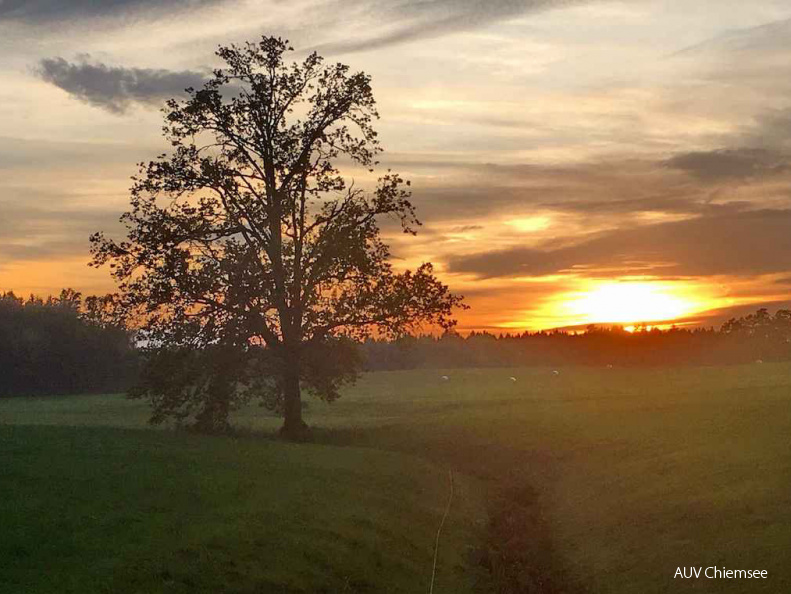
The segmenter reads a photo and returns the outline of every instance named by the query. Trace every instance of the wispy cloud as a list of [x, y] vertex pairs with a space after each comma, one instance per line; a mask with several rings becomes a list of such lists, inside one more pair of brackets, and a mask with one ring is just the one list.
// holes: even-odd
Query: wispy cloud
[[496, 22], [520, 16], [524, 14], [587, 3], [593, 0], [397, 0], [386, 2], [374, 0], [359, 0], [353, 3], [343, 0], [335, 4], [335, 8], [342, 11], [352, 6], [357, 14], [364, 19], [379, 23], [388, 23], [386, 27], [376, 26], [370, 35], [347, 40], [329, 42], [318, 46], [319, 51], [335, 54], [350, 53], [378, 49], [410, 41], [481, 28]]
[[201, 6], [222, 0], [102, 0], [98, 2], [94, 0], [2, 0], [0, 4], [0, 21], [17, 21], [34, 24], [39, 23], [47, 23], [71, 19], [86, 19], [125, 14], [129, 12], [147, 9], [153, 9], [160, 10], [178, 8], [188, 8]]
[[[0, 249], [0, 259], [3, 263], [49, 259], [81, 257], [87, 262], [88, 240], [89, 235], [99, 229], [118, 228], [118, 211], [110, 208], [60, 205], [30, 207], [18, 194], [5, 191], [7, 199], [0, 199], [0, 208], [4, 214], [0, 221], [0, 235], [3, 239]], [[25, 191], [24, 196], [27, 200], [41, 192]]]
[[610, 275], [615, 268], [621, 275], [693, 276], [700, 277], [720, 275], [745, 275], [779, 273], [786, 271], [791, 260], [791, 235], [788, 231], [791, 220], [791, 210], [764, 210], [759, 210], [700, 217], [694, 219], [604, 232], [570, 246], [557, 248], [550, 244], [535, 248], [515, 248], [449, 258], [448, 271], [475, 275], [479, 278], [514, 277], [535, 277], [563, 273], [588, 274], [599, 277], [604, 269]]

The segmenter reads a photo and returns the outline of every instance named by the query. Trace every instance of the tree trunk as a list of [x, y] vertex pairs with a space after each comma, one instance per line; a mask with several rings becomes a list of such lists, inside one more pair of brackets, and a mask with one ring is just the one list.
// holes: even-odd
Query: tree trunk
[[300, 374], [298, 357], [289, 357], [286, 361], [285, 369], [283, 378], [284, 382], [284, 423], [280, 431], [280, 435], [285, 438], [291, 440], [302, 440], [306, 438], [308, 433], [308, 427], [302, 417], [302, 409], [301, 394], [299, 378]]

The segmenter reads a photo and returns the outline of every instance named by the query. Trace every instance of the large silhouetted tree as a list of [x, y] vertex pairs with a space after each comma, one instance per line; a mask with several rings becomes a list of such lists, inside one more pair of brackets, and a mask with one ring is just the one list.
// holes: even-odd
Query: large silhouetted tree
[[340, 161], [372, 171], [380, 148], [371, 122], [378, 117], [368, 76], [340, 64], [328, 65], [315, 53], [298, 63], [288, 63], [283, 56], [292, 49], [281, 39], [266, 37], [256, 44], [222, 47], [216, 53], [225, 63], [200, 90], [188, 89], [187, 100], [167, 102], [164, 133], [171, 146], [170, 152], [141, 167], [131, 191], [131, 210], [122, 216], [128, 237], [119, 243], [96, 233], [92, 238], [93, 265], [111, 264], [125, 306], [140, 327], [140, 336], [152, 351], [136, 394], [152, 399], [155, 420], [193, 418], [206, 430], [226, 427], [229, 410], [246, 399], [258, 397], [284, 413], [283, 433], [296, 437], [304, 430], [300, 384], [326, 400], [336, 398], [340, 385], [356, 377], [355, 357], [347, 341], [370, 335], [400, 335], [422, 322], [452, 327], [452, 310], [462, 302], [434, 277], [430, 263], [400, 274], [391, 268], [389, 251], [379, 235], [382, 216], [396, 219], [407, 234], [418, 225], [405, 180], [390, 171], [366, 192], [345, 180], [336, 164]]

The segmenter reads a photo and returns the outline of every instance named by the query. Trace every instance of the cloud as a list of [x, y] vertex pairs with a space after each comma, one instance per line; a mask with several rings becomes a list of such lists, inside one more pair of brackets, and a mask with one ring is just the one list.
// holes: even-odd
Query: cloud
[[674, 55], [681, 57], [697, 57], [718, 56], [725, 50], [733, 53], [748, 54], [781, 48], [788, 49], [788, 35], [791, 30], [791, 18], [784, 18], [757, 26], [727, 31], [704, 41], [677, 51]]
[[350, 53], [377, 49], [419, 39], [436, 37], [446, 34], [479, 28], [499, 21], [517, 17], [524, 14], [586, 3], [586, 0], [393, 0], [388, 2], [360, 1], [352, 4], [345, 0], [336, 5], [346, 11], [353, 5], [357, 13], [369, 17], [374, 16], [377, 23], [390, 23], [390, 27], [364, 38], [332, 42], [318, 46], [318, 51], [335, 54]]
[[[685, 71], [689, 81], [695, 81], [701, 85], [694, 92], [706, 95], [712, 110], [716, 111], [724, 105], [730, 105], [738, 110], [740, 104], [749, 108], [760, 106], [774, 106], [779, 101], [787, 101], [791, 93], [791, 18], [786, 18], [755, 27], [750, 27], [729, 31], [675, 53], [670, 60], [678, 67], [686, 66]], [[694, 101], [696, 97], [692, 94], [684, 99]]]
[[699, 106], [731, 128], [719, 140], [720, 148], [714, 150], [681, 152], [665, 162], [665, 166], [685, 171], [701, 181], [710, 183], [765, 178], [786, 171], [791, 153], [791, 108], [787, 107], [791, 97], [791, 19], [785, 18], [759, 26], [728, 31], [677, 53], [672, 57], [688, 61], [684, 72], [691, 85], [685, 93], [684, 101], [704, 100]]
[[705, 200], [706, 195], [700, 195], [692, 191], [689, 196], [659, 195], [646, 198], [626, 199], [591, 199], [573, 200], [562, 202], [548, 202], [541, 205], [542, 208], [588, 217], [595, 216], [601, 216], [606, 217], [630, 215], [649, 215], [653, 214], [687, 216], [691, 217], [706, 214], [712, 215], [743, 211], [749, 209], [751, 203], [747, 201], [730, 201], [722, 203], [709, 202]]
[[[87, 263], [88, 257], [89, 235], [100, 229], [117, 229], [119, 212], [108, 208], [84, 207], [55, 207], [51, 208], [33, 207], [18, 199], [0, 199], [0, 207], [4, 215], [0, 220], [0, 236], [4, 237], [0, 250], [0, 259], [3, 263], [49, 259], [58, 259], [84, 256]], [[29, 200], [31, 192], [26, 192], [26, 196]]]
[[791, 209], [764, 209], [701, 217], [681, 221], [603, 232], [584, 239], [571, 246], [556, 248], [548, 244], [534, 248], [515, 248], [448, 258], [449, 272], [472, 274], [480, 278], [511, 277], [534, 277], [567, 272], [574, 272], [595, 276], [605, 270], [617, 269], [618, 274], [658, 274], [664, 276], [750, 275], [780, 273], [791, 270]]
[[[89, 180], [98, 170], [109, 176], [119, 175], [125, 177], [133, 172], [135, 164], [160, 151], [159, 143], [150, 145], [116, 142], [83, 142], [17, 138], [0, 135], [0, 203], [7, 184], [16, 178], [17, 182], [27, 179], [31, 182], [41, 182], [43, 178], [66, 171], [73, 177], [85, 171], [86, 164], [90, 164], [90, 171], [86, 173]], [[70, 192], [70, 188], [64, 190], [60, 196]], [[37, 196], [36, 199], [44, 199], [46, 196]]]
[[156, 105], [163, 103], [166, 99], [181, 93], [188, 87], [196, 87], [201, 85], [207, 75], [196, 71], [172, 71], [161, 69], [137, 68], [129, 68], [89, 62], [89, 56], [84, 56], [78, 63], [71, 63], [60, 57], [43, 59], [39, 65], [38, 74], [44, 80], [60, 88], [79, 100], [117, 114], [125, 113], [133, 103]]
[[788, 168], [788, 159], [787, 155], [764, 149], [748, 148], [733, 148], [720, 150], [679, 153], [665, 162], [667, 166], [685, 171], [703, 181], [718, 181], [751, 178], [759, 175], [764, 176], [785, 172]]
[[122, 15], [132, 11], [136, 11], [148, 9], [160, 10], [171, 9], [175, 6], [179, 8], [193, 8], [208, 4], [218, 0], [102, 0], [98, 2], [94, 0], [1, 0], [0, 5], [0, 21], [18, 21], [35, 24], [56, 22], [66, 20]]
[[[758, 146], [768, 147], [777, 150], [791, 150], [791, 108], [787, 108], [766, 110], [755, 117], [753, 125], [746, 134], [743, 142]], [[786, 103], [791, 96], [785, 98]]]
[[443, 167], [438, 158], [426, 157], [430, 165], [402, 162], [398, 168], [413, 178], [414, 198], [419, 214], [428, 222], [472, 219], [496, 214], [502, 217], [524, 216], [549, 211], [603, 220], [624, 216], [644, 217], [650, 214], [694, 215], [709, 214], [741, 207], [748, 203], [749, 189], [759, 188], [766, 180], [760, 175], [748, 180], [741, 194], [736, 188], [722, 188], [712, 183], [712, 173], [705, 169], [690, 175], [692, 168], [698, 162], [687, 153], [680, 153], [671, 160], [675, 166], [670, 168], [667, 160], [637, 159], [615, 155], [607, 159], [561, 164], [525, 164], [501, 165], [447, 162]]

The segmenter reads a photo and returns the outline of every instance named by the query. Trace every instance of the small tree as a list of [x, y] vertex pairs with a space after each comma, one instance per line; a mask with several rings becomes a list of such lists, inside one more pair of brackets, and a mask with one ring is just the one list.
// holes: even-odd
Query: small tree
[[357, 361], [348, 341], [371, 335], [401, 335], [422, 322], [452, 328], [452, 311], [462, 300], [434, 277], [430, 263], [400, 274], [391, 268], [389, 250], [380, 237], [380, 218], [396, 218], [405, 233], [414, 234], [419, 223], [409, 199], [408, 182], [388, 171], [368, 193], [346, 181], [334, 164], [339, 158], [372, 171], [380, 148], [371, 122], [378, 117], [368, 76], [341, 64], [327, 65], [314, 53], [300, 63], [285, 63], [284, 54], [292, 49], [282, 39], [265, 37], [258, 43], [218, 48], [217, 54], [225, 63], [200, 90], [187, 89], [188, 99], [166, 103], [164, 133], [173, 150], [140, 167], [131, 190], [131, 210], [122, 216], [128, 237], [118, 243], [98, 233], [91, 237], [94, 266], [111, 265], [123, 304], [140, 329], [139, 336], [152, 352], [135, 395], [149, 398], [155, 407], [152, 421], [193, 418], [207, 430], [225, 427], [230, 409], [256, 396], [284, 413], [283, 433], [292, 438], [304, 431], [300, 384], [327, 401], [337, 397], [340, 386], [356, 377]]

